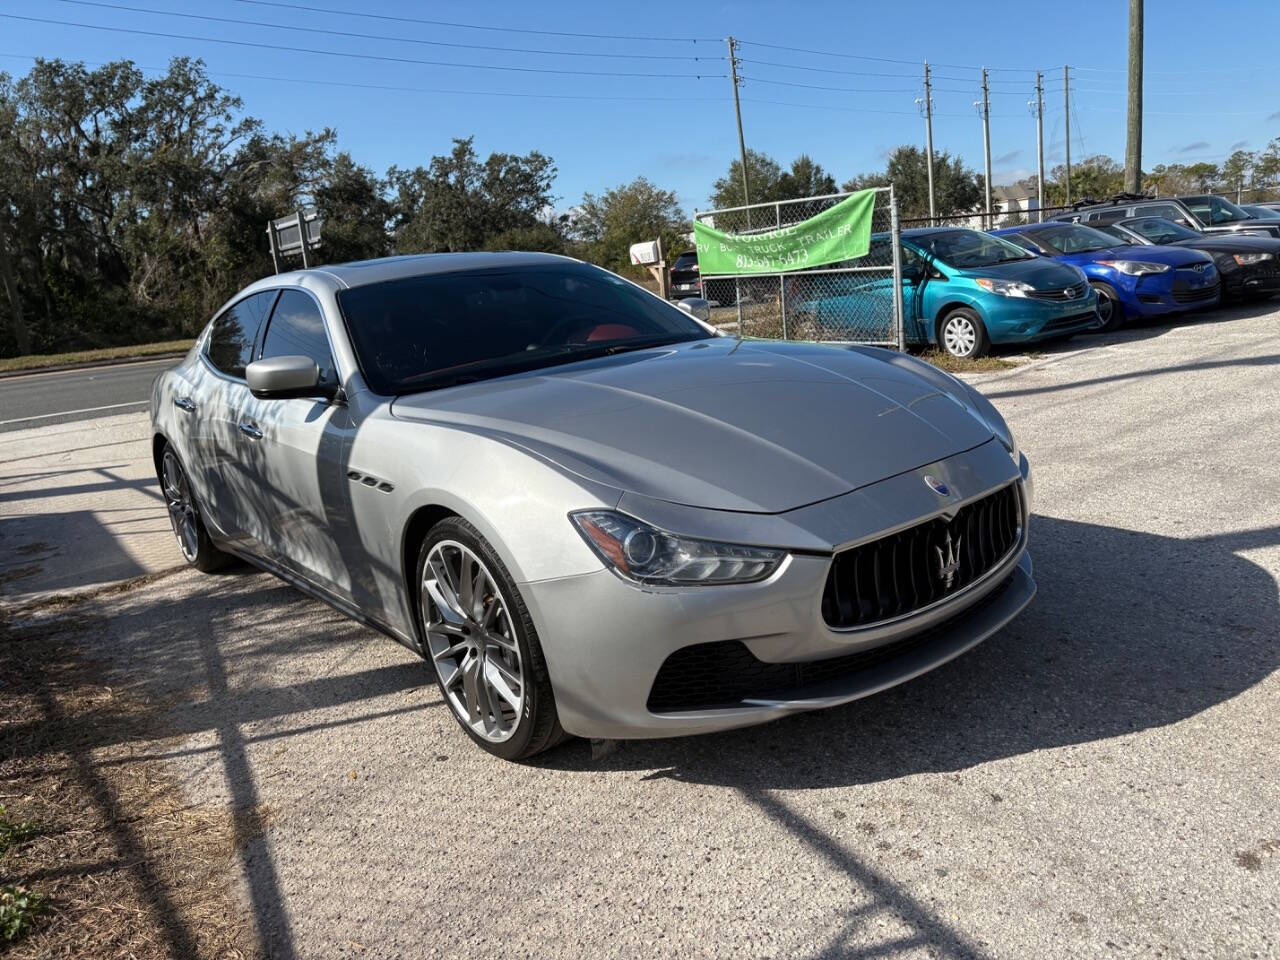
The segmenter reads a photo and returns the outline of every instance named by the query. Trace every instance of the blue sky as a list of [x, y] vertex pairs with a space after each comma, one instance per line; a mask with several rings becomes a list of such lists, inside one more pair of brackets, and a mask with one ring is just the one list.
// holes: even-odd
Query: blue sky
[[[1117, 0], [1087, 3], [854, 2], [662, 4], [646, 15], [640, 5], [599, 2], [521, 2], [431, 3], [408, 0], [0, 0], [0, 13], [66, 22], [59, 24], [0, 18], [0, 70], [23, 73], [34, 55], [98, 62], [127, 57], [144, 67], [160, 67], [178, 53], [203, 57], [215, 79], [242, 96], [246, 110], [281, 132], [336, 127], [341, 147], [382, 174], [390, 164], [413, 166], [449, 149], [451, 137], [474, 134], [480, 152], [542, 150], [558, 162], [560, 207], [642, 175], [677, 192], [687, 212], [706, 207], [711, 184], [738, 151], [724, 37], [743, 39], [743, 119], [747, 143], [783, 162], [806, 151], [839, 179], [883, 167], [886, 152], [903, 143], [923, 144], [921, 60], [936, 64], [934, 146], [957, 153], [976, 170], [982, 167], [981, 123], [974, 109], [980, 65], [992, 68], [991, 137], [995, 183], [1009, 182], [1035, 169], [1035, 123], [1028, 106], [1037, 67], [1045, 72], [1046, 167], [1061, 162], [1064, 143], [1062, 65], [1072, 66], [1072, 157], [1101, 152], [1123, 158], [1128, 4]], [[1217, 0], [1210, 11], [1202, 0], [1147, 0], [1144, 164], [1222, 160], [1234, 149], [1258, 149], [1280, 134], [1279, 2]], [[194, 37], [362, 54], [359, 58], [218, 43]], [[188, 36], [184, 39], [72, 27], [69, 22]], [[196, 15], [271, 24], [279, 27], [195, 19]], [[467, 67], [402, 61], [442, 61]]]

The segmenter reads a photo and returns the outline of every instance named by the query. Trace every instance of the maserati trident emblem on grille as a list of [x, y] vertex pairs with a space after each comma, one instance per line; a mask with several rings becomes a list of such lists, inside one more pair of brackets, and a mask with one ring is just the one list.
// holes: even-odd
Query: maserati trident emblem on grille
[[937, 494], [944, 497], [949, 497], [951, 492], [949, 486], [932, 475], [924, 475], [923, 478], [924, 483]]
[[944, 590], [949, 590], [953, 585], [960, 566], [959, 554], [961, 543], [961, 537], [956, 537], [954, 542], [949, 531], [945, 537], [943, 546], [934, 546], [937, 563], [935, 572]]

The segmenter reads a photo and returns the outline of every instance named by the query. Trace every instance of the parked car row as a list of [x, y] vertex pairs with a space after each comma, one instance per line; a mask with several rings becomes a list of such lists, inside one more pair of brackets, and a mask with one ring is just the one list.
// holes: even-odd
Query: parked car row
[[[981, 356], [992, 344], [1020, 344], [1066, 337], [1088, 330], [1112, 330], [1128, 322], [1216, 306], [1220, 301], [1280, 295], [1280, 210], [1264, 207], [1272, 217], [1255, 216], [1218, 196], [1151, 199], [1128, 197], [1076, 209], [1053, 220], [984, 232], [960, 227], [919, 228], [902, 232], [904, 339], [911, 345], [935, 345], [960, 359]], [[806, 337], [837, 338], [868, 315], [891, 316], [892, 278], [852, 272], [820, 276], [798, 273], [788, 281], [786, 311]], [[887, 264], [889, 256], [877, 256], [876, 246], [889, 247], [889, 234], [876, 234], [867, 261]]]

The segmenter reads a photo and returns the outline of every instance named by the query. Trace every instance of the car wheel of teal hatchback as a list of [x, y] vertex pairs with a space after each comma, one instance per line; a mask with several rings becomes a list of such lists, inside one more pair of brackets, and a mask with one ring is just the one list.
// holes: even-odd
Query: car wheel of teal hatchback
[[1101, 321], [1100, 331], [1111, 331], [1121, 325], [1124, 319], [1124, 309], [1119, 303], [1117, 293], [1109, 284], [1099, 281], [1091, 281], [1090, 284], [1098, 296], [1097, 310]]
[[948, 313], [942, 320], [939, 335], [939, 343], [943, 350], [956, 358], [969, 359], [984, 355], [989, 347], [989, 341], [983, 322], [974, 310], [966, 308], [956, 308]]

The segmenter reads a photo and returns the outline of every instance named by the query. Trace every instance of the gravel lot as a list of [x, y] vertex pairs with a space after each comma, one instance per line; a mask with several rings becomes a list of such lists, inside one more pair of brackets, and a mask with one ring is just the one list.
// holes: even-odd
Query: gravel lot
[[414, 656], [265, 575], [245, 571], [213, 577], [182, 572], [91, 602], [109, 615], [110, 629], [85, 640], [110, 659], [121, 686], [156, 703], [156, 719], [181, 746], [134, 744], [139, 757], [162, 751], [193, 802], [265, 810], [268, 832], [246, 840], [235, 879], [246, 915], [272, 956], [327, 957], [1267, 957], [1280, 955], [1279, 681], [1280, 581], [1280, 311], [1256, 305], [1105, 337], [1082, 337], [1017, 370], [975, 378], [1007, 415], [1037, 474], [1032, 546], [1040, 594], [1016, 623], [971, 653], [924, 678], [866, 701], [749, 730], [685, 740], [630, 742], [598, 760], [578, 741], [522, 767], [490, 759], [464, 738]]

